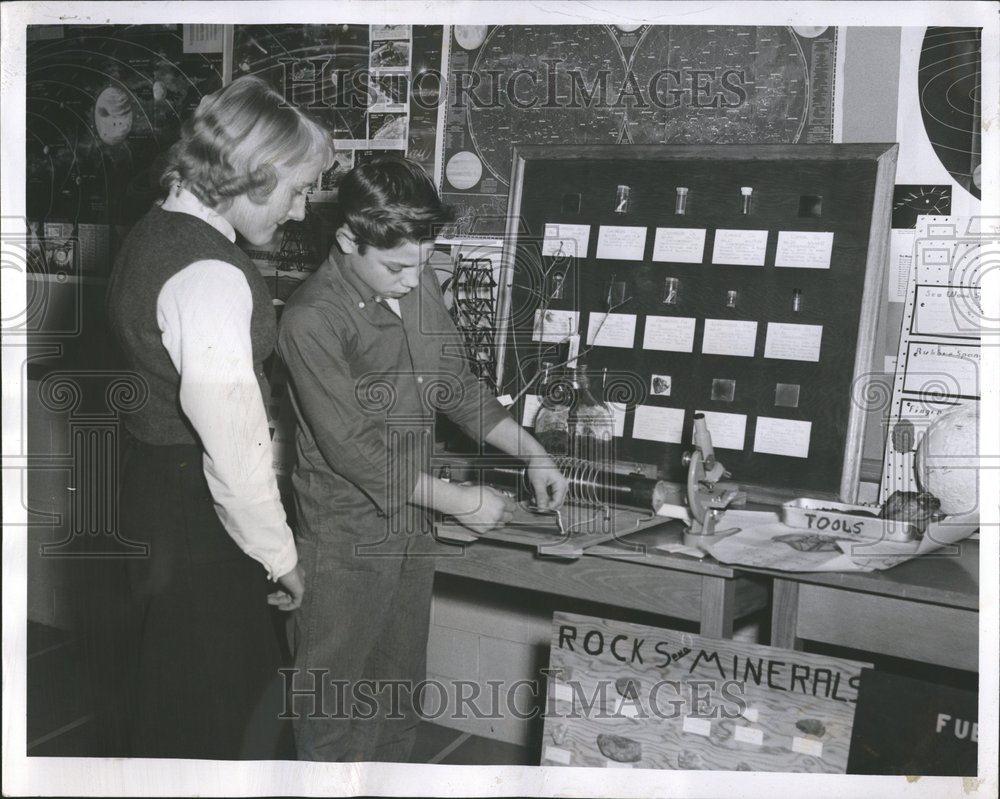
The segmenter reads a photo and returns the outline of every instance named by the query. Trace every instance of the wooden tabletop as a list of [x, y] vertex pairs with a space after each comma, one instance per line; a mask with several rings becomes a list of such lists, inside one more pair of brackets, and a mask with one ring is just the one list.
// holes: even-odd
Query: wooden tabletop
[[883, 571], [867, 572], [837, 572], [803, 573], [736, 567], [739, 571], [765, 575], [795, 582], [822, 585], [863, 593], [875, 593], [910, 600], [977, 610], [979, 606], [979, 540], [968, 539], [939, 551], [950, 553], [924, 555]]

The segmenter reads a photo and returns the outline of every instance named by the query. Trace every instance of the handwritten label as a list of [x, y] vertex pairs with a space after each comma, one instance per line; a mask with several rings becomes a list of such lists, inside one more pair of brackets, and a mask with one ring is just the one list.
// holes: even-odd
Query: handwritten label
[[635, 335], [636, 318], [635, 314], [599, 313], [590, 313], [589, 318], [587, 337], [587, 343], [599, 346], [626, 348], [633, 348]]
[[818, 362], [820, 358], [820, 351], [823, 329], [823, 325], [810, 325], [779, 323], [767, 323], [764, 358]]
[[532, 341], [551, 343], [560, 343], [565, 341], [571, 336], [578, 332], [579, 312], [555, 310], [550, 309], [543, 312], [539, 309], [535, 311]]
[[682, 433], [684, 418], [684, 410], [679, 408], [667, 408], [645, 405], [638, 405], [635, 410], [632, 437], [636, 439], [648, 440], [679, 444], [682, 440]]
[[980, 353], [979, 347], [971, 345], [921, 344], [909, 342], [903, 391], [930, 394], [936, 396], [948, 396], [979, 397]]
[[601, 225], [600, 229], [596, 257], [600, 259], [632, 260], [637, 261], [642, 260], [645, 246], [646, 227], [616, 226]]
[[753, 448], [755, 452], [803, 458], [808, 456], [811, 431], [811, 422], [767, 417], [762, 416], [757, 419]]
[[681, 352], [692, 352], [695, 332], [696, 319], [688, 317], [647, 316], [643, 344], [643, 349], [651, 350]]
[[917, 286], [911, 333], [916, 335], [933, 336], [945, 336], [976, 337], [980, 335], [979, 322], [982, 318], [981, 295], [978, 289], [963, 287]]
[[809, 268], [814, 269], [829, 269], [831, 264], [832, 245], [834, 232], [779, 231], [775, 260], [775, 267]]
[[768, 234], [768, 230], [752, 230], [718, 229], [715, 234], [712, 260], [713, 264], [759, 266], [764, 266]]
[[702, 347], [703, 354], [726, 355], [744, 357], [754, 357], [756, 343], [757, 321], [713, 319], [705, 319]]
[[590, 225], [551, 223], [545, 223], [542, 256], [562, 256], [582, 258], [586, 258], [589, 244]]
[[665, 262], [701, 264], [704, 258], [706, 230], [701, 228], [656, 228], [652, 258], [653, 261]]
[[747, 418], [746, 414], [738, 414], [704, 411], [698, 411], [704, 414], [706, 423], [711, 436], [714, 448], [741, 450], [745, 447], [745, 435]]

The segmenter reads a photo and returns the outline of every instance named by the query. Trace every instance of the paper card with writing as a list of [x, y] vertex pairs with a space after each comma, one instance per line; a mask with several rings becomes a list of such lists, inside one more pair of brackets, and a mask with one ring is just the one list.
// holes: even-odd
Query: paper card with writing
[[743, 450], [745, 443], [745, 437], [747, 418], [746, 414], [741, 414], [705, 411], [697, 411], [704, 414], [706, 423], [709, 430], [714, 448], [719, 448], [737, 450]]
[[589, 243], [590, 225], [554, 223], [545, 223], [542, 256], [561, 256], [583, 258], [587, 257]]
[[522, 427], [533, 427], [536, 414], [541, 406], [541, 396], [533, 394], [526, 394], [524, 400], [522, 419]]
[[755, 353], [757, 325], [757, 321], [711, 319], [705, 320], [702, 348], [703, 354], [726, 355], [744, 357], [753, 357]]
[[600, 259], [607, 259], [641, 261], [643, 257], [646, 237], [646, 228], [633, 226], [618, 226], [600, 225], [596, 257]]
[[[845, 773], [863, 663], [731, 640], [715, 640], [679, 631], [562, 612], [554, 613], [548, 664], [555, 679], [571, 688], [569, 699], [560, 702], [558, 689], [550, 686], [551, 701], [544, 723], [541, 765], [603, 768], [620, 764], [643, 769]], [[749, 705], [760, 710], [760, 719], [750, 724], [738, 714]]]
[[823, 326], [781, 323], [767, 323], [764, 358], [817, 362], [820, 360], [820, 354]]
[[696, 319], [692, 317], [681, 317], [647, 316], [645, 323], [645, 330], [642, 349], [678, 352], [692, 352], [694, 342]]
[[667, 408], [645, 405], [638, 405], [635, 411], [632, 438], [670, 443], [680, 444], [682, 440], [682, 431], [685, 413], [682, 408]]
[[766, 230], [717, 229], [715, 235], [712, 260], [713, 264], [731, 265], [764, 266], [768, 234]]
[[776, 251], [775, 266], [780, 267], [823, 269], [829, 269], [831, 265], [832, 248], [834, 232], [779, 231]]
[[590, 313], [589, 318], [587, 340], [588, 345], [626, 348], [630, 349], [634, 346], [636, 318], [635, 314], [620, 314]]
[[654, 241], [652, 261], [663, 262], [701, 264], [704, 257], [706, 230], [702, 228], [657, 228]]
[[931, 343], [923, 343], [910, 341], [907, 350], [906, 371], [902, 391], [906, 393], [915, 393], [931, 395], [938, 399], [947, 397], [966, 398], [980, 398], [980, 347], [975, 345]]
[[539, 309], [535, 313], [532, 340], [537, 342], [556, 343], [562, 343], [578, 332], [579, 318], [579, 312], [548, 309], [543, 312]]
[[980, 323], [982, 312], [980, 288], [975, 287], [917, 285], [911, 331], [913, 335], [930, 336], [976, 338], [980, 337]]
[[757, 418], [753, 449], [755, 452], [801, 458], [808, 458], [811, 429], [811, 422], [761, 416]]

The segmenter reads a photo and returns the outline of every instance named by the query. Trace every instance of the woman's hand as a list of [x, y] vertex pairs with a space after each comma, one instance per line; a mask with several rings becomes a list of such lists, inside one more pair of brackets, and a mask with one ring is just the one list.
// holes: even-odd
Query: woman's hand
[[300, 607], [305, 592], [303, 572], [301, 566], [297, 565], [291, 570], [277, 579], [283, 590], [273, 592], [268, 595], [268, 604], [287, 612], [295, 610]]

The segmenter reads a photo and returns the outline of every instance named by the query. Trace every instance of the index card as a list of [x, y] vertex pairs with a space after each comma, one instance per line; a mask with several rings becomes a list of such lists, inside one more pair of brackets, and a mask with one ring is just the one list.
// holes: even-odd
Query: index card
[[632, 260], [637, 261], [642, 260], [645, 245], [646, 227], [626, 226], [616, 226], [600, 225], [596, 257], [602, 259]]
[[645, 405], [638, 405], [635, 410], [632, 437], [638, 439], [680, 444], [682, 440], [682, 431], [685, 412], [680, 408], [668, 408]]
[[764, 358], [818, 362], [820, 358], [820, 354], [823, 326], [781, 323], [767, 323]]
[[582, 258], [586, 258], [589, 244], [590, 225], [553, 223], [545, 223], [542, 256], [564, 256]]
[[541, 396], [533, 394], [526, 394], [524, 400], [522, 419], [522, 427], [533, 427], [536, 415], [541, 405]]
[[587, 340], [588, 345], [627, 348], [631, 349], [634, 345], [636, 318], [635, 314], [619, 314], [591, 313], [589, 317]]
[[766, 230], [718, 229], [715, 234], [712, 263], [717, 264], [759, 266], [764, 266], [768, 234]]
[[543, 761], [547, 760], [566, 765], [570, 764], [572, 757], [572, 753], [568, 750], [547, 745], [544, 749], [542, 759]]
[[712, 439], [713, 447], [727, 449], [740, 450], [744, 449], [747, 417], [745, 414], [739, 414], [705, 411], [697, 411], [703, 414]]
[[767, 417], [760, 416], [757, 420], [753, 448], [755, 452], [793, 457], [804, 458], [808, 456], [811, 428], [811, 422]]
[[647, 316], [643, 344], [643, 349], [679, 352], [692, 352], [694, 339], [696, 319], [691, 317], [681, 317]]
[[728, 355], [744, 357], [754, 357], [757, 327], [757, 321], [706, 319], [704, 329], [702, 348], [704, 354]]
[[779, 231], [775, 260], [775, 267], [830, 269], [834, 232]]
[[902, 392], [929, 393], [956, 396], [980, 397], [980, 349], [978, 345], [945, 344], [930, 342], [925, 343], [911, 341], [908, 345], [906, 360], [907, 367]]
[[704, 256], [706, 230], [702, 228], [656, 228], [652, 257], [653, 261], [702, 264]]
[[578, 332], [579, 312], [547, 309], [543, 315], [541, 309], [535, 311], [532, 341], [552, 343], [562, 343]]

